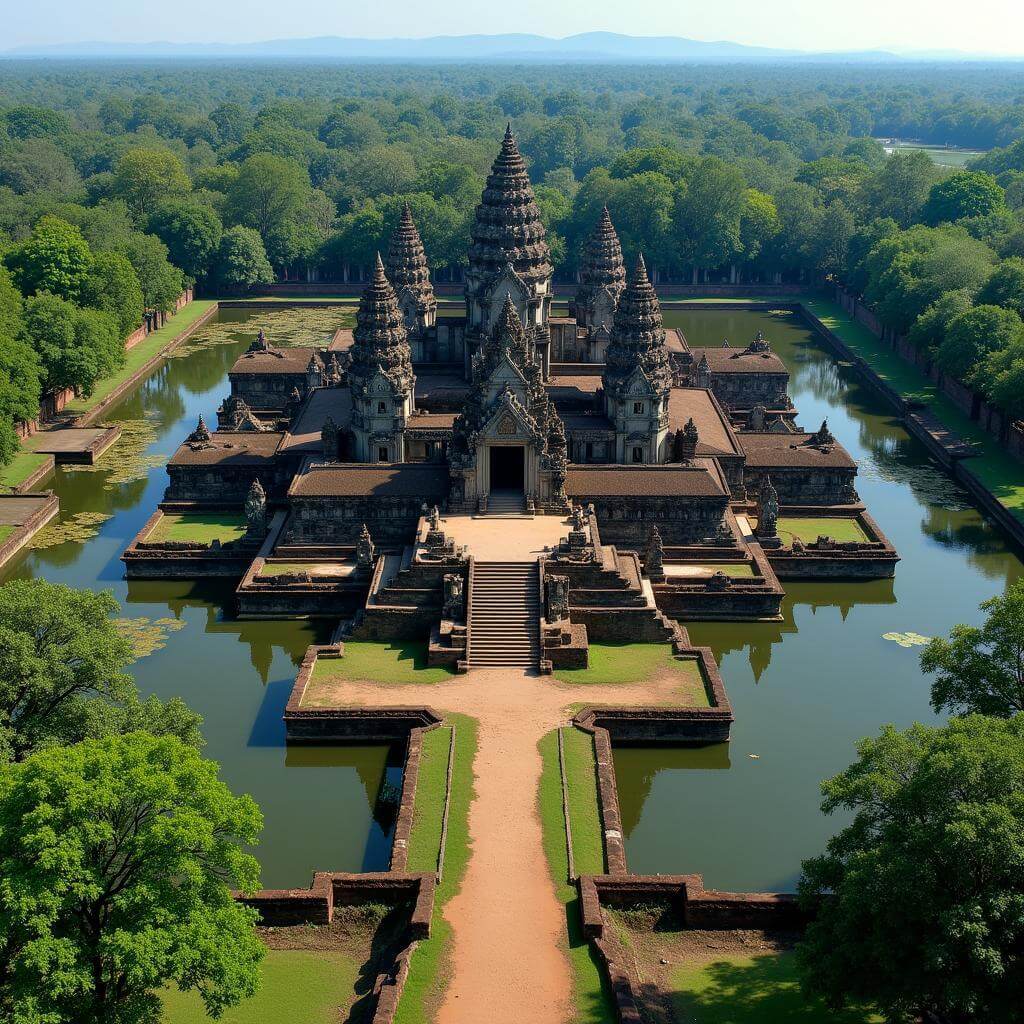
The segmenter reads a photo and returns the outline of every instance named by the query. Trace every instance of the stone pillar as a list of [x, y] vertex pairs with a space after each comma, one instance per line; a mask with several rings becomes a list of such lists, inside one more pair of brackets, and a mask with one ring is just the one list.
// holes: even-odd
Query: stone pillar
[[266, 499], [265, 492], [258, 479], [254, 479], [247, 496], [245, 503], [245, 513], [247, 521], [247, 539], [262, 540], [267, 534]]

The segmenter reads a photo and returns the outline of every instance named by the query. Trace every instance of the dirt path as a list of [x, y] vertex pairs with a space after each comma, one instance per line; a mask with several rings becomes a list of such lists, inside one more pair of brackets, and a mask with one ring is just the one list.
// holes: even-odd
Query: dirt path
[[565, 1024], [572, 1011], [572, 980], [566, 956], [565, 911], [558, 900], [543, 851], [537, 799], [542, 763], [537, 747], [540, 738], [568, 718], [567, 705], [578, 702], [640, 704], [667, 700], [677, 679], [639, 685], [568, 685], [512, 669], [476, 670], [442, 684], [388, 687], [370, 684], [338, 684], [338, 696], [346, 702], [375, 706], [425, 704], [440, 710], [465, 713], [479, 720], [479, 747], [474, 767], [477, 795], [470, 809], [471, 857], [460, 893], [447, 904], [444, 914], [454, 931], [453, 973], [438, 1015], [438, 1024]]

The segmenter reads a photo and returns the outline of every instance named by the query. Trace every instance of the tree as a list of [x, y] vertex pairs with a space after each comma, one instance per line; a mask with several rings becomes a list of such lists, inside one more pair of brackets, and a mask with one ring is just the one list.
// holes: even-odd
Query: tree
[[952, 222], [965, 218], [986, 216], [1003, 207], [1005, 200], [1003, 191], [993, 176], [984, 172], [963, 170], [956, 172], [931, 187], [922, 215], [926, 222], [935, 225], [946, 222]]
[[138, 147], [127, 150], [118, 161], [115, 170], [114, 193], [124, 200], [137, 217], [143, 218], [149, 215], [159, 203], [186, 193], [191, 189], [191, 182], [183, 165], [176, 155], [167, 149]]
[[1024, 329], [1021, 317], [1014, 311], [995, 306], [976, 306], [971, 309], [952, 318], [948, 325], [945, 338], [936, 353], [935, 361], [942, 371], [968, 383], [972, 372], [987, 353], [1007, 348], [1014, 342], [1019, 340]]
[[181, 271], [169, 262], [167, 247], [156, 236], [136, 233], [125, 246], [125, 254], [134, 269], [141, 286], [145, 308], [168, 313], [174, 309], [184, 284]]
[[14, 428], [17, 420], [29, 421], [38, 413], [40, 391], [39, 369], [37, 357], [25, 336], [21, 295], [15, 287], [6, 268], [0, 265], [0, 465], [8, 464], [18, 450], [18, 438]]
[[46, 215], [39, 218], [27, 240], [7, 253], [5, 260], [16, 283], [24, 295], [46, 292], [74, 301], [78, 299], [93, 261], [91, 249], [78, 228], [57, 217]]
[[983, 602], [979, 608], [987, 614], [983, 626], [977, 627], [960, 624], [953, 628], [948, 639], [938, 638], [932, 639], [920, 656], [922, 671], [938, 674], [932, 685], [931, 703], [935, 709], [1009, 717], [1024, 710], [1024, 579], [1009, 585], [1006, 592]]
[[272, 282], [274, 278], [273, 270], [268, 261], [262, 240], [256, 230], [238, 226], [224, 230], [216, 261], [217, 277], [222, 287], [230, 290], [247, 288], [259, 284]]
[[1014, 310], [1024, 317], [1024, 257], [1011, 257], [998, 265], [983, 287], [978, 296], [979, 303], [1003, 306]]
[[111, 616], [120, 609], [110, 592], [81, 591], [40, 580], [13, 580], [0, 587], [0, 760], [21, 760], [44, 746], [77, 742], [81, 739], [139, 729], [172, 734], [194, 745], [199, 743], [199, 719], [178, 700], [162, 703], [153, 698], [141, 702], [131, 677], [124, 670], [135, 658], [131, 641]]
[[[82, 319], [83, 310], [66, 300], [45, 292], [27, 299], [25, 306], [25, 321], [26, 333], [39, 359], [43, 389], [48, 392], [69, 388], [80, 394], [90, 395], [96, 382], [102, 375], [102, 359], [86, 329], [88, 325]], [[116, 325], [113, 318], [108, 318], [108, 330], [116, 335]]]
[[229, 885], [251, 893], [258, 887], [259, 866], [244, 847], [256, 842], [263, 818], [251, 796], [235, 796], [218, 777], [218, 766], [176, 738], [132, 733], [46, 750], [0, 771], [0, 905], [0, 1015], [7, 1019], [59, 1022], [146, 1024], [160, 1019], [160, 989], [170, 984], [198, 991], [208, 1012], [216, 1016], [256, 991], [264, 948], [253, 927], [257, 915], [234, 898]]
[[117, 323], [119, 334], [123, 339], [140, 325], [144, 307], [143, 293], [136, 273], [130, 261], [122, 255], [111, 252], [101, 252], [96, 254], [82, 289], [81, 299], [84, 304], [111, 314]]
[[693, 265], [695, 278], [698, 268], [709, 269], [732, 261], [741, 251], [740, 223], [745, 207], [745, 183], [740, 171], [716, 157], [708, 157], [698, 162], [686, 177], [686, 188], [679, 190], [674, 217], [676, 234], [682, 258]]
[[1024, 716], [1003, 720], [971, 715], [937, 729], [918, 724], [903, 732], [887, 725], [878, 737], [861, 740], [853, 766], [823, 784], [823, 812], [851, 811], [854, 820], [829, 841], [825, 854], [805, 861], [799, 891], [802, 906], [815, 914], [797, 951], [804, 989], [808, 995], [823, 997], [833, 1009], [854, 1003], [871, 1003], [889, 1020], [910, 1020], [929, 1013], [929, 1019], [957, 1024], [978, 1021], [1006, 1024], [1018, 1020], [1024, 992], [1021, 952], [1024, 947]]
[[16, 146], [12, 146], [0, 151], [0, 185], [6, 185], [19, 194], [44, 193], [57, 198], [76, 195], [82, 192], [82, 183], [73, 163], [65, 152], [48, 139], [32, 138]]
[[756, 264], [764, 249], [779, 233], [781, 226], [776, 205], [772, 197], [756, 189], [749, 188], [744, 191], [744, 202], [740, 222], [740, 240], [744, 262], [750, 265]]
[[916, 150], [906, 153], [894, 153], [880, 170], [864, 183], [864, 202], [867, 209], [877, 218], [892, 218], [900, 227], [907, 227], [915, 221], [929, 196], [929, 191], [940, 172], [929, 156], [921, 151]]
[[908, 334], [908, 339], [918, 350], [933, 355], [945, 339], [950, 322], [958, 315], [971, 309], [973, 304], [970, 292], [961, 289], [944, 293], [934, 302], [926, 308], [913, 324]]
[[259, 152], [242, 162], [237, 178], [231, 186], [228, 195], [229, 217], [237, 223], [258, 230], [265, 246], [273, 232], [282, 230], [287, 223], [296, 219], [311, 188], [306, 171], [294, 160]]
[[204, 204], [180, 200], [162, 204], [150, 219], [149, 227], [167, 247], [171, 261], [193, 280], [203, 279], [209, 271], [211, 261], [220, 244], [223, 228], [221, 221], [215, 211]]

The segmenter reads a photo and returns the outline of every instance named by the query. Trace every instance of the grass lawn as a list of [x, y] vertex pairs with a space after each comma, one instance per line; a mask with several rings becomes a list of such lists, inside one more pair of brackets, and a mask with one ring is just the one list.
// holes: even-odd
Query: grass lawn
[[879, 1015], [864, 1010], [830, 1011], [822, 1003], [805, 1001], [800, 992], [794, 953], [784, 952], [753, 956], [733, 955], [707, 963], [687, 963], [673, 970], [671, 1000], [678, 1022], [699, 1021], [703, 1024], [865, 1024], [883, 1021]]
[[239, 539], [245, 536], [247, 525], [245, 517], [239, 514], [219, 512], [217, 513], [175, 513], [163, 515], [146, 538], [147, 542], [167, 541], [172, 542], [196, 542], [208, 544], [214, 540], [219, 540], [222, 544]]
[[670, 672], [678, 675], [682, 699], [698, 706], [708, 706], [708, 700], [700, 662], [691, 659], [683, 660], [673, 658], [671, 646], [667, 643], [625, 643], [621, 644], [590, 644], [589, 665], [587, 669], [555, 669], [553, 675], [563, 682], [575, 684], [605, 684], [642, 682]]
[[164, 326], [148, 335], [144, 340], [126, 353], [125, 362], [114, 374], [99, 381], [91, 396], [74, 400], [66, 406], [66, 411], [77, 414], [87, 413], [110, 395], [121, 383], [132, 375], [200, 317], [214, 304], [214, 300], [194, 300], [170, 317]]
[[591, 734], [574, 727], [562, 728], [563, 752], [568, 793], [574, 864], [577, 874], [603, 874], [605, 867], [597, 786], [597, 769], [593, 738]]
[[[473, 762], [477, 747], [477, 721], [464, 715], [450, 715], [445, 718], [455, 726], [455, 752], [443, 878], [437, 888], [430, 938], [420, 941], [411, 959], [409, 973], [395, 1018], [395, 1024], [424, 1024], [433, 1019], [440, 1004], [450, 974], [451, 928], [442, 913], [444, 906], [459, 891], [469, 858], [468, 810], [474, 795]], [[291, 1021], [296, 1017], [280, 1018]]]
[[33, 473], [48, 461], [52, 460], [52, 455], [23, 450], [17, 452], [9, 464], [0, 468], [0, 489], [13, 489], [20, 485]]
[[868, 538], [856, 518], [848, 517], [814, 517], [800, 518], [780, 517], [777, 524], [778, 534], [786, 543], [791, 544], [793, 539], [798, 539], [806, 543], [813, 543], [822, 535], [828, 536], [839, 542], [867, 542]]
[[10, 525], [0, 525], [0, 543], [3, 543], [10, 535], [14, 533], [17, 527]]
[[447, 769], [452, 729], [450, 725], [443, 725], [423, 733], [419, 775], [417, 779], [412, 828], [409, 840], [407, 870], [411, 872], [433, 872], [437, 871], [447, 779]]
[[[578, 889], [568, 881], [568, 866], [556, 729], [542, 738], [538, 746], [543, 764], [538, 800], [545, 852], [558, 897], [566, 909], [568, 957], [574, 981], [575, 1024], [614, 1024], [616, 1017], [612, 1008], [611, 993], [590, 945], [582, 933]], [[574, 729], [564, 729], [563, 733], [570, 804], [570, 819], [573, 829], [573, 852], [577, 873], [604, 872], [604, 860], [599, 828], [588, 827], [587, 820], [596, 810], [596, 787], [592, 767], [593, 752], [591, 736]], [[573, 732], [591, 742], [591, 765], [589, 782], [581, 778], [586, 762], [585, 744], [569, 737]], [[594, 800], [594, 807], [588, 807], [589, 800]]]
[[331, 682], [340, 680], [391, 683], [434, 683], [449, 679], [454, 673], [447, 667], [427, 667], [427, 644], [420, 642], [395, 642], [387, 643], [354, 641], [345, 643], [343, 658], [318, 659], [307, 692], [315, 687], [317, 682]]
[[[269, 950], [263, 965], [263, 981], [257, 993], [237, 1007], [226, 1011], [220, 1019], [223, 1024], [265, 1024], [272, 1021], [289, 1021], [298, 1024], [333, 1024], [347, 1016], [347, 1009], [357, 998], [355, 987], [365, 957], [353, 957], [342, 951]], [[163, 1020], [168, 1024], [207, 1024], [210, 1020], [197, 993], [169, 989], [162, 994]]]

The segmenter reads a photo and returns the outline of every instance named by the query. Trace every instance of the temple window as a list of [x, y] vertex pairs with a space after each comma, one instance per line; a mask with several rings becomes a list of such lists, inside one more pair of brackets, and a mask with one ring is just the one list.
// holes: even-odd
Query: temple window
[[643, 463], [643, 446], [634, 446], [632, 449], [632, 463]]
[[380, 446], [378, 450], [378, 461], [383, 462], [389, 461], [389, 449], [385, 446]]
[[642, 415], [644, 411], [644, 404], [641, 400], [633, 403], [633, 413], [636, 415]]
[[384, 401], [379, 401], [377, 406], [377, 410], [378, 414], [382, 414], [386, 413], [387, 409], [386, 402]]

